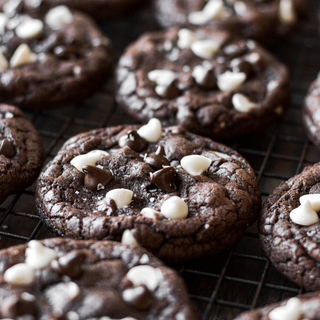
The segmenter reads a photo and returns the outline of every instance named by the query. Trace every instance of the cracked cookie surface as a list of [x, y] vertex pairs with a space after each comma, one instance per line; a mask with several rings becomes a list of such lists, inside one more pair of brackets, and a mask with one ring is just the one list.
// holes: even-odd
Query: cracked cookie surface
[[41, 168], [43, 157], [43, 149], [40, 137], [31, 122], [25, 118], [22, 112], [17, 107], [0, 104], [0, 203], [2, 203], [9, 195], [23, 190], [31, 185], [37, 177]]
[[[165, 127], [157, 142], [138, 145], [143, 148], [137, 152], [127, 146], [120, 147], [119, 142], [129, 131], [142, 129], [138, 126], [119, 126], [96, 130], [77, 135], [66, 142], [55, 158], [50, 162], [42, 173], [38, 182], [36, 196], [37, 208], [44, 222], [58, 234], [63, 236], [81, 239], [107, 239], [120, 240], [125, 230], [129, 229], [136, 242], [164, 260], [173, 262], [194, 259], [231, 248], [242, 236], [247, 226], [255, 221], [260, 207], [260, 194], [254, 172], [247, 162], [236, 152], [209, 139], [192, 134], [179, 127]], [[100, 169], [112, 172], [113, 180], [95, 192], [87, 188], [86, 175], [73, 166], [76, 156], [89, 154], [93, 150], [107, 151], [108, 155], [102, 155], [95, 165]], [[202, 174], [192, 175], [181, 167], [181, 159], [190, 155], [201, 155], [209, 164]], [[132, 194], [132, 200], [119, 209], [114, 201], [106, 198], [111, 190], [126, 189], [122, 201]], [[164, 162], [155, 170], [150, 161], [161, 145], [165, 155]], [[153, 216], [144, 215], [143, 208], [152, 209]], [[182, 165], [188, 170], [195, 164], [192, 158], [192, 163]], [[162, 205], [169, 199], [166, 207]]]
[[[27, 245], [21, 245], [0, 251], [0, 318], [31, 319], [69, 320], [73, 319], [86, 320], [112, 319], [133, 320], [155, 320], [180, 319], [193, 320], [197, 319], [192, 307], [183, 283], [177, 273], [169, 268], [144, 249], [137, 247], [132, 247], [109, 241], [100, 242], [96, 241], [79, 241], [67, 239], [56, 238], [40, 241], [32, 241]], [[25, 271], [24, 282], [30, 272], [34, 276], [29, 278], [29, 283], [22, 285], [18, 283], [22, 267]], [[28, 267], [32, 263], [32, 270]]]
[[[320, 262], [319, 255], [320, 245], [319, 234], [320, 226], [319, 222], [304, 226], [293, 222], [290, 215], [293, 210], [299, 207], [299, 201], [301, 196], [320, 194], [320, 163], [308, 167], [300, 174], [283, 183], [278, 187], [275, 190], [264, 203], [259, 221], [259, 232], [263, 247], [267, 255], [276, 268], [289, 279], [309, 291], [320, 290]], [[307, 214], [307, 212], [302, 212], [302, 214]]]
[[[166, 31], [145, 34], [129, 47], [120, 59], [117, 69], [117, 101], [128, 113], [139, 121], [144, 122], [153, 117], [159, 118], [164, 125], [180, 125], [197, 134], [204, 135], [217, 140], [226, 140], [234, 138], [240, 135], [261, 131], [280, 117], [288, 105], [290, 96], [289, 75], [285, 66], [255, 42], [234, 38], [230, 33], [221, 31], [210, 32], [205, 29], [199, 29], [194, 32], [190, 30], [174, 28]], [[166, 74], [154, 74], [160, 71], [166, 71]], [[155, 84], [166, 82], [166, 86]]]

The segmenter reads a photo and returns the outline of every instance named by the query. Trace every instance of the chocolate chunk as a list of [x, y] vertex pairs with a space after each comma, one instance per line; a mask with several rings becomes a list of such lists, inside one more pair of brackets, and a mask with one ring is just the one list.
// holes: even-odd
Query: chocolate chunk
[[134, 307], [139, 310], [148, 310], [150, 307], [153, 301], [153, 297], [149, 290], [144, 286], [141, 286], [137, 287], [128, 289], [123, 292], [123, 300], [128, 304]]
[[6, 139], [3, 139], [0, 143], [0, 155], [3, 155], [7, 157], [7, 158], [11, 158], [15, 156], [16, 152], [14, 147], [12, 143]]
[[234, 72], [242, 72], [246, 74], [247, 76], [248, 77], [252, 75], [254, 71], [252, 64], [250, 62], [243, 60], [237, 60], [236, 62], [232, 64], [232, 68]]
[[85, 178], [84, 180], [85, 186], [89, 189], [93, 191], [104, 189], [110, 182], [113, 178], [112, 174], [109, 170], [105, 170], [94, 166], [89, 165], [85, 165], [82, 169], [85, 174]]
[[176, 175], [176, 171], [174, 167], [167, 167], [150, 174], [150, 181], [164, 192], [173, 192], [177, 190], [177, 188], [174, 182]]
[[159, 146], [155, 153], [150, 154], [144, 161], [152, 167], [156, 169], [160, 169], [164, 166], [169, 166], [170, 164], [169, 160], [165, 157], [165, 151], [163, 147], [164, 146]]
[[19, 316], [28, 315], [33, 315], [33, 317], [37, 313], [35, 300], [33, 296], [26, 293], [24, 293], [20, 296], [11, 296], [2, 301], [0, 305], [0, 315], [2, 315], [2, 318], [13, 318], [13, 319]]
[[54, 260], [51, 265], [53, 269], [57, 272], [61, 274], [69, 277], [73, 279], [78, 278], [81, 274], [82, 273], [81, 264], [85, 258], [85, 254], [81, 252], [75, 251], [71, 251], [73, 252], [68, 253], [61, 257], [57, 260]]
[[180, 94], [180, 92], [178, 88], [177, 87], [175, 82], [173, 82], [168, 85], [168, 87], [167, 85], [161, 93], [159, 92], [156, 93], [161, 97], [165, 99], [173, 99], [179, 96]]
[[212, 68], [207, 70], [205, 76], [198, 82], [197, 80], [196, 82], [200, 87], [207, 90], [211, 90], [215, 88], [216, 86], [216, 78], [213, 70]]
[[119, 139], [119, 146], [122, 147], [127, 146], [131, 148], [133, 150], [137, 152], [140, 152], [146, 149], [148, 145], [148, 142], [137, 133], [138, 132], [134, 130], [130, 130], [127, 134]]

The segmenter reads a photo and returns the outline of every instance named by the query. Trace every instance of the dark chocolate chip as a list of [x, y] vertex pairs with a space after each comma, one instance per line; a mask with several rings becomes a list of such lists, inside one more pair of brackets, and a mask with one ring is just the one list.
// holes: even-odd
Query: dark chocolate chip
[[71, 251], [71, 252], [64, 255], [57, 260], [52, 261], [51, 265], [54, 270], [60, 274], [67, 276], [73, 279], [77, 278], [81, 275], [82, 271], [81, 265], [82, 263], [85, 258], [85, 254], [81, 252], [75, 251]]
[[167, 167], [150, 174], [150, 179], [151, 183], [152, 183], [163, 191], [166, 192], [172, 192], [176, 191], [177, 188], [174, 182], [176, 175], [176, 171], [174, 167]]
[[159, 146], [155, 153], [150, 154], [144, 161], [152, 167], [156, 169], [160, 169], [164, 166], [169, 166], [170, 164], [169, 160], [165, 157], [165, 151], [163, 147], [164, 146]]
[[215, 75], [220, 75], [224, 73], [230, 69], [227, 66], [220, 64], [216, 66], [214, 70], [215, 71]]
[[216, 86], [216, 78], [213, 69], [211, 68], [212, 69], [207, 69], [206, 72], [205, 76], [199, 81], [196, 80], [196, 83], [202, 88], [207, 90], [211, 90], [215, 88]]
[[53, 50], [54, 54], [60, 58], [64, 59], [68, 59], [77, 58], [78, 56], [78, 51], [76, 47], [71, 45], [67, 46], [63, 46], [62, 45], [55, 47]]
[[173, 82], [168, 85], [168, 86], [165, 87], [164, 91], [160, 93], [158, 92], [157, 94], [161, 97], [165, 99], [173, 99], [179, 96], [180, 92], [178, 88], [177, 87], [175, 82]]
[[11, 158], [15, 156], [16, 153], [13, 144], [9, 141], [5, 139], [3, 139], [0, 143], [0, 155], [3, 155], [7, 157], [7, 158]]
[[254, 71], [252, 64], [250, 62], [243, 60], [238, 60], [233, 63], [232, 64], [232, 68], [234, 72], [242, 72], [246, 74], [248, 78], [249, 77], [250, 77]]
[[88, 165], [87, 165], [82, 168], [82, 170], [85, 174], [85, 176], [84, 183], [87, 188], [93, 191], [95, 191], [103, 189], [108, 185], [113, 178], [112, 174], [109, 170], [105, 170], [94, 166]]
[[130, 130], [127, 134], [119, 139], [119, 146], [122, 147], [127, 146], [131, 148], [133, 150], [137, 152], [140, 152], [146, 149], [148, 145], [148, 142], [137, 133], [138, 132], [134, 130]]
[[123, 300], [128, 304], [134, 307], [139, 310], [148, 310], [150, 307], [153, 301], [153, 299], [152, 295], [148, 289], [144, 286], [140, 286], [138, 287], [126, 289], [123, 293]]
[[2, 317], [0, 318], [9, 318], [14, 319], [17, 317], [26, 315], [30, 315], [34, 316], [37, 313], [35, 297], [27, 293], [24, 293], [20, 296], [11, 296], [2, 301], [0, 305], [0, 313]]
[[241, 56], [245, 54], [247, 50], [247, 48], [245, 42], [240, 42], [240, 43], [228, 45], [224, 48], [224, 52], [229, 58], [233, 59], [233, 58]]

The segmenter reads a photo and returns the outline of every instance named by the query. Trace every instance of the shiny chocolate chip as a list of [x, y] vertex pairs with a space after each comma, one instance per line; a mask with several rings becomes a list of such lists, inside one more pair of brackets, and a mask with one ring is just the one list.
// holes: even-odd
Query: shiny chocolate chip
[[131, 306], [135, 307], [136, 309], [144, 311], [149, 309], [153, 301], [153, 299], [152, 295], [148, 289], [144, 286], [138, 286], [138, 287], [126, 289], [123, 293], [123, 300], [128, 304]]
[[68, 59], [77, 58], [78, 56], [78, 51], [76, 47], [71, 45], [67, 46], [63, 46], [61, 45], [54, 48], [53, 51], [56, 56], [63, 59]]
[[7, 157], [7, 158], [11, 158], [15, 156], [16, 152], [14, 147], [12, 143], [9, 141], [5, 139], [4, 138], [1, 142], [0, 140], [0, 155], [3, 155]]
[[165, 99], [173, 99], [179, 96], [180, 92], [178, 88], [177, 87], [175, 82], [173, 82], [168, 85], [169, 86], [163, 87], [161, 87], [161, 90], [158, 90], [157, 93], [159, 96]]
[[204, 77], [199, 80], [198, 78], [196, 81], [196, 82], [199, 86], [200, 87], [207, 90], [211, 90], [215, 88], [216, 86], [216, 78], [213, 70], [212, 68], [207, 70], [204, 76]]
[[35, 297], [27, 293], [24, 293], [19, 296], [11, 296], [5, 299], [1, 302], [0, 307], [0, 314], [3, 316], [0, 318], [9, 318], [14, 319], [20, 316], [28, 315], [35, 316], [37, 312], [36, 306], [36, 302]]
[[175, 168], [171, 167], [167, 167], [150, 174], [150, 180], [152, 184], [153, 184], [165, 192], [173, 192], [177, 190], [177, 188], [175, 184], [174, 183], [176, 175], [176, 171]]
[[144, 161], [152, 167], [156, 169], [160, 169], [164, 166], [169, 166], [170, 164], [169, 160], [165, 157], [165, 151], [163, 147], [164, 146], [159, 146], [155, 153], [150, 154], [148, 157], [146, 157]]
[[128, 146], [129, 147], [133, 150], [137, 152], [140, 152], [146, 149], [148, 145], [148, 142], [137, 133], [138, 132], [134, 130], [130, 130], [127, 134], [119, 139], [119, 146], [122, 147]]
[[247, 50], [246, 44], [241, 42], [240, 43], [227, 45], [224, 49], [224, 53], [230, 58], [232, 59], [233, 58], [241, 56], [245, 54]]
[[84, 183], [87, 188], [93, 191], [102, 190], [108, 185], [113, 178], [112, 174], [109, 170], [105, 170], [94, 166], [88, 165], [87, 165], [82, 168], [82, 170], [85, 174], [85, 176]]
[[250, 62], [243, 60], [237, 60], [232, 64], [232, 68], [234, 72], [241, 72], [245, 73], [248, 77], [251, 76], [254, 71], [252, 64]]
[[82, 271], [81, 265], [82, 263], [85, 258], [85, 254], [81, 252], [75, 251], [71, 251], [71, 252], [64, 255], [57, 260], [52, 261], [51, 265], [54, 270], [60, 274], [67, 276], [73, 279], [77, 278], [81, 275]]

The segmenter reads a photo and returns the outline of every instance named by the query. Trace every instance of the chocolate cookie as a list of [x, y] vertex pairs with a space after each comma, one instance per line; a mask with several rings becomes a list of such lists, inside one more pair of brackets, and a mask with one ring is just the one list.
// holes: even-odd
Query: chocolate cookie
[[0, 313], [1, 319], [8, 318], [12, 319], [85, 320], [105, 320], [109, 319], [136, 320], [159, 320], [178, 319], [195, 320], [196, 316], [190, 304], [185, 287], [178, 275], [142, 248], [132, 247], [109, 241], [102, 242], [92, 241], [76, 241], [55, 238], [39, 242], [33, 240], [27, 245], [21, 245], [0, 251]]
[[10, 195], [23, 190], [31, 185], [37, 177], [41, 168], [43, 157], [43, 149], [41, 140], [32, 124], [27, 120], [19, 109], [13, 106], [0, 104], [0, 204]]
[[320, 245], [319, 234], [320, 226], [318, 214], [320, 210], [319, 202], [320, 194], [320, 163], [308, 167], [300, 174], [281, 184], [266, 201], [263, 206], [259, 223], [259, 232], [263, 247], [267, 255], [276, 268], [287, 277], [300, 286], [309, 291], [320, 290], [320, 269], [319, 265], [320, 261], [319, 255]]
[[304, 103], [303, 112], [303, 123], [304, 127], [307, 132], [310, 139], [316, 144], [319, 149], [320, 147], [320, 120], [319, 116], [320, 100], [320, 74], [318, 77], [312, 84], [310, 88]]
[[89, 17], [79, 12], [71, 12], [66, 6], [59, 6], [50, 10], [41, 18], [32, 18], [24, 13], [19, 1], [10, 1], [4, 8], [4, 13], [0, 13], [1, 48], [0, 53], [0, 101], [6, 103], [12, 103], [28, 109], [39, 109], [59, 106], [79, 101], [95, 91], [104, 80], [110, 68], [111, 62], [109, 43]]
[[145, 126], [120, 126], [96, 130], [78, 135], [67, 141], [56, 157], [47, 166], [38, 180], [36, 196], [37, 207], [43, 221], [59, 235], [80, 239], [111, 239], [143, 246], [164, 260], [172, 262], [194, 259], [228, 249], [234, 245], [242, 236], [247, 226], [255, 221], [260, 205], [260, 194], [254, 172], [246, 161], [236, 152], [222, 145], [205, 138], [189, 133], [179, 127], [162, 128], [159, 120], [153, 119]]
[[243, 0], [245, 1], [234, 0], [155, 0], [156, 14], [159, 22], [163, 27], [182, 26], [187, 26], [188, 28], [203, 27], [227, 30], [242, 37], [254, 39], [267, 44], [273, 44], [280, 38], [288, 34], [297, 24], [299, 19], [305, 15], [306, 7], [306, 2], [303, 0]]
[[252, 41], [235, 39], [227, 32], [210, 32], [201, 28], [195, 32], [187, 29], [174, 29], [160, 32], [145, 34], [135, 43], [129, 47], [120, 60], [117, 70], [117, 100], [133, 117], [143, 122], [153, 117], [159, 118], [166, 125], [173, 125], [177, 124], [185, 127], [189, 131], [219, 140], [231, 139], [240, 135], [260, 131], [278, 118], [283, 112], [289, 101], [289, 76], [286, 67], [256, 43]]
[[118, 17], [131, 11], [139, 7], [143, 3], [147, 0], [38, 0], [34, 1], [30, 0], [0, 0], [0, 7], [1, 7], [8, 2], [21, 2], [21, 4], [24, 8], [25, 11], [34, 14], [40, 14], [50, 9], [60, 5], [64, 5], [70, 8], [84, 12], [90, 15], [94, 18], [101, 21], [110, 18]]
[[233, 320], [297, 320], [301, 319], [316, 320], [320, 320], [320, 292], [316, 292], [303, 295], [269, 306], [255, 310], [246, 312], [242, 314]]

